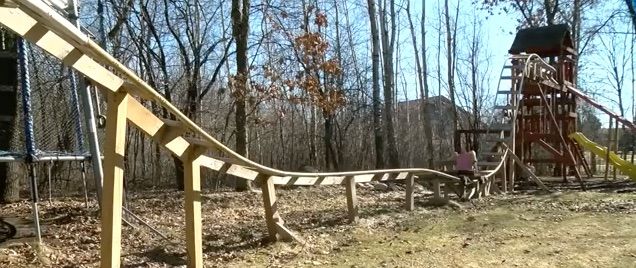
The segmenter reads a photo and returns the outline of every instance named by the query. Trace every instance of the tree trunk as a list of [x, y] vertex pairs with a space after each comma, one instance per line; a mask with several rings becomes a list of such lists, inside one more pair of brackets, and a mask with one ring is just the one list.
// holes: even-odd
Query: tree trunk
[[[1, 33], [5, 43], [1, 47], [8, 53], [0, 59], [0, 71], [3, 75], [0, 78], [0, 86], [10, 87], [13, 91], [0, 91], [0, 150], [11, 150], [11, 142], [13, 138], [14, 127], [14, 123], [17, 111], [17, 84], [18, 80], [17, 71], [17, 64], [16, 51], [17, 53], [16, 39], [3, 30]], [[19, 176], [10, 171], [14, 169], [10, 163], [0, 163], [0, 203], [9, 203], [19, 201]]]
[[[385, 126], [387, 139], [389, 163], [389, 168], [399, 168], [399, 158], [397, 150], [397, 143], [395, 138], [394, 117], [394, 108], [393, 102], [394, 98], [393, 94], [394, 84], [394, 69], [393, 60], [395, 37], [395, 30], [396, 26], [395, 21], [395, 8], [394, 1], [390, 0], [388, 4], [390, 5], [390, 13], [388, 18], [387, 15], [387, 8], [385, 5], [380, 11], [381, 39], [382, 46], [384, 79], [383, 80], [385, 107], [384, 106]], [[390, 33], [387, 25], [390, 18], [391, 22], [391, 26]]]
[[555, 17], [558, 11], [559, 5], [559, 0], [544, 0], [544, 7], [546, 14], [546, 21], [547, 25], [554, 25], [555, 21]]
[[[451, 103], [452, 114], [453, 132], [457, 131], [458, 125], [458, 116], [456, 103], [455, 98], [455, 86], [454, 79], [455, 75], [454, 71], [454, 52], [455, 54], [454, 43], [455, 41], [453, 37], [452, 32], [449, 9], [449, 0], [444, 0], [444, 12], [446, 35], [447, 61], [447, 75], [449, 95]], [[455, 151], [459, 151], [461, 145], [459, 139], [454, 139], [454, 143], [453, 143]]]
[[423, 112], [424, 116], [424, 122], [423, 126], [425, 129], [426, 142], [428, 162], [427, 161], [428, 168], [433, 168], [435, 159], [434, 154], [432, 125], [430, 124], [431, 120], [431, 113], [428, 108], [429, 102], [428, 68], [427, 56], [426, 47], [426, 34], [425, 27], [426, 9], [425, 0], [422, 0], [422, 15], [420, 25], [420, 29], [422, 37], [421, 49], [422, 53], [422, 65], [423, 87], [424, 91], [423, 100], [424, 98], [423, 104], [421, 108]]
[[[236, 111], [235, 115], [236, 135], [236, 152], [244, 156], [247, 156], [247, 142], [246, 119], [246, 96], [248, 92], [249, 70], [247, 54], [247, 46], [249, 27], [249, 14], [250, 0], [232, 0], [232, 5], [231, 14], [233, 27], [232, 28], [232, 33], [236, 43], [236, 54], [237, 74], [235, 77], [235, 107]], [[235, 186], [236, 191], [243, 191], [251, 189], [249, 183], [245, 180], [238, 180]]]
[[334, 122], [334, 116], [330, 114], [323, 114], [324, 122], [324, 128], [325, 133], [324, 137], [325, 155], [325, 165], [328, 170], [339, 170], [339, 165], [335, 145], [333, 144]]
[[368, 9], [372, 39], [372, 86], [373, 118], [374, 138], [376, 163], [375, 164], [376, 168], [384, 168], [384, 142], [381, 123], [382, 113], [380, 95], [380, 86], [379, 82], [380, 76], [380, 42], [376, 16], [375, 0], [367, 0], [368, 5]]
[[420, 112], [422, 120], [421, 120], [424, 133], [423, 137], [426, 150], [424, 160], [426, 167], [431, 168], [433, 167], [433, 161], [434, 157], [432, 128], [430, 124], [430, 114], [428, 111], [427, 105], [429, 96], [428, 81], [427, 77], [428, 75], [427, 68], [426, 45], [425, 20], [425, 10], [426, 10], [424, 1], [422, 1], [421, 29], [422, 42], [421, 46], [422, 60], [420, 63], [420, 59], [414, 27], [410, 11], [410, 2], [407, 2], [406, 10], [411, 34], [411, 38], [414, 50], [416, 61], [416, 67], [418, 75], [418, 79], [420, 95]]
[[630, 15], [632, 21], [632, 25], [634, 29], [635, 32], [636, 30], [636, 6], [634, 6], [633, 1], [634, 0], [625, 0], [626, 3], [628, 7], [628, 11]]

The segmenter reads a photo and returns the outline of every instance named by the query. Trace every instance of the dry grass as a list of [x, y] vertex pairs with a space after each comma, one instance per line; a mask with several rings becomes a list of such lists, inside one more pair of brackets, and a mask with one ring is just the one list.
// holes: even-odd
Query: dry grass
[[[212, 267], [297, 267], [307, 266], [368, 267], [556, 267], [633, 267], [636, 262], [636, 193], [567, 192], [559, 195], [538, 196], [524, 194], [490, 197], [470, 203], [463, 203], [464, 209], [421, 207], [427, 196], [418, 196], [419, 207], [413, 212], [402, 211], [403, 192], [379, 192], [360, 189], [361, 219], [355, 226], [346, 223], [344, 187], [323, 187], [279, 191], [281, 210], [288, 226], [309, 242], [305, 245], [289, 243], [266, 244], [262, 241], [266, 233], [260, 196], [255, 194], [235, 193], [208, 193], [204, 195], [204, 249], [206, 265]], [[167, 242], [151, 234], [144, 228], [134, 229], [127, 226], [124, 230], [123, 263], [132, 267], [171, 267], [185, 264], [182, 195], [166, 191], [138, 194], [133, 199], [131, 208], [172, 238]], [[43, 218], [51, 218], [61, 214], [68, 214], [61, 220], [48, 224], [44, 239], [48, 245], [46, 257], [52, 267], [96, 267], [98, 259], [99, 226], [95, 211], [83, 209], [79, 199], [65, 199], [43, 207]], [[43, 266], [33, 254], [33, 248], [22, 242], [14, 242], [0, 247], [0, 267], [22, 267]], [[23, 204], [0, 209], [28, 218], [28, 205]]]

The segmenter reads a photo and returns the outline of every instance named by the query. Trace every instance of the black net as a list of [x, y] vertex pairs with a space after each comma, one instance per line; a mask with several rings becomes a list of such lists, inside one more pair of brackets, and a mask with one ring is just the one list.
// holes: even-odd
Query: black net
[[[54, 156], [87, 155], [87, 146], [83, 137], [83, 132], [78, 102], [74, 97], [71, 78], [68, 68], [64, 67], [60, 61], [35, 46], [29, 45], [27, 49], [30, 75], [32, 116], [35, 148], [38, 156]], [[17, 111], [14, 123], [13, 139], [9, 148], [0, 148], [0, 150], [24, 154], [26, 150], [25, 143], [25, 132], [26, 120], [23, 110], [23, 92], [19, 87], [16, 93]]]

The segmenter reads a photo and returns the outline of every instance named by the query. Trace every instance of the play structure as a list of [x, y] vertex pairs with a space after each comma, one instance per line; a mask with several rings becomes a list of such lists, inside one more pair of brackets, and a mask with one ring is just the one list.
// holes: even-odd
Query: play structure
[[[519, 50], [512, 55], [511, 76], [504, 78], [511, 80], [511, 90], [498, 92], [505, 97], [506, 104], [500, 107], [502, 113], [496, 124], [485, 130], [467, 130], [458, 132], [460, 137], [471, 143], [482, 138], [491, 140], [493, 149], [488, 151], [488, 162], [482, 162], [472, 181], [432, 169], [415, 168], [321, 173], [288, 172], [261, 165], [243, 157], [221, 143], [196, 124], [136, 75], [50, 6], [39, 0], [0, 0], [0, 24], [61, 61], [86, 77], [87, 84], [99, 88], [107, 98], [107, 107], [103, 170], [104, 175], [101, 202], [101, 267], [120, 267], [123, 182], [127, 126], [134, 126], [184, 162], [185, 224], [188, 263], [190, 267], [201, 267], [203, 262], [201, 211], [201, 169], [205, 168], [231, 175], [243, 180], [255, 181], [261, 187], [268, 235], [273, 240], [303, 240], [287, 228], [277, 208], [275, 185], [344, 185], [346, 189], [347, 207], [349, 219], [355, 222], [357, 214], [356, 184], [373, 181], [404, 181], [406, 186], [405, 195], [405, 209], [414, 209], [414, 181], [419, 180], [430, 185], [434, 193], [433, 202], [444, 202], [453, 191], [468, 197], [512, 191], [515, 184], [515, 173], [524, 173], [540, 187], [547, 189], [523, 163], [539, 160], [532, 158], [532, 145], [537, 144], [553, 153], [555, 163], [559, 163], [562, 175], [566, 166], [577, 172], [583, 161], [578, 145], [567, 136], [576, 130], [576, 123], [571, 114], [576, 112], [576, 101], [585, 97], [574, 89], [573, 50], [567, 40], [569, 34], [561, 32], [553, 36], [560, 41], [551, 54], [541, 54], [544, 50], [532, 51], [539, 45], [530, 45], [522, 52], [523, 39], [519, 41]], [[142, 101], [164, 108], [171, 116], [158, 117]], [[550, 58], [548, 64], [543, 58]], [[530, 36], [537, 33], [529, 31]]]
[[[583, 175], [592, 176], [587, 160], [582, 149], [587, 149], [605, 159], [633, 178], [631, 171], [631, 164], [621, 159], [616, 155], [602, 150], [577, 133], [577, 103], [584, 102], [609, 116], [610, 127], [608, 131], [612, 134], [612, 125], [614, 121], [614, 139], [608, 147], [617, 145], [617, 131], [620, 125], [632, 131], [636, 131], [636, 126], [586, 95], [576, 88], [576, 67], [577, 53], [573, 45], [567, 25], [554, 25], [520, 30], [517, 34], [510, 49], [510, 63], [503, 68], [500, 85], [507, 85], [509, 89], [498, 89], [497, 96], [496, 115], [492, 123], [484, 129], [464, 129], [457, 132], [456, 139], [477, 147], [482, 157], [492, 159], [501, 154], [498, 148], [501, 143], [509, 144], [511, 150], [524, 164], [537, 165], [550, 165], [553, 169], [553, 174], [565, 178], [572, 175], [584, 186]], [[497, 161], [484, 163], [486, 165], [496, 165]]]

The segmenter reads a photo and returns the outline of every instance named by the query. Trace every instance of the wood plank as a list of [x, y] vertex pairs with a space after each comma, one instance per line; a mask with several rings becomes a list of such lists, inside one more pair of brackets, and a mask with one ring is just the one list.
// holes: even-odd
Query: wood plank
[[554, 156], [560, 158], [564, 157], [563, 156], [562, 152], [560, 152], [552, 146], [542, 139], [540, 139], [536, 141], [536, 142], [543, 147], [546, 151], [550, 153]]
[[225, 163], [226, 162], [224, 162], [208, 156], [201, 156], [199, 159], [200, 165], [215, 171], [220, 171]]
[[[544, 190], [550, 192], [552, 191], [546, 186], [545, 185], [533, 172], [532, 173], [529, 169], [515, 154], [511, 153], [509, 154], [511, 158], [530, 178], [532, 180], [540, 187]], [[513, 168], [512, 166], [511, 169]]]
[[108, 96], [108, 105], [106, 127], [106, 142], [104, 148], [104, 178], [102, 196], [102, 216], [101, 249], [101, 267], [120, 267], [121, 243], [122, 203], [124, 172], [124, 160], [125, 156], [128, 100], [131, 98], [127, 93], [114, 93]]
[[226, 173], [227, 174], [231, 175], [248, 180], [256, 180], [259, 174], [258, 172], [244, 167], [239, 165], [232, 164], [227, 170]]
[[277, 232], [280, 237], [280, 240], [288, 242], [295, 241], [301, 244], [305, 244], [305, 242], [293, 232], [289, 229], [281, 222], [276, 222], [276, 226]]
[[508, 192], [508, 175], [510, 171], [511, 167], [510, 169], [507, 168], [508, 164], [508, 160], [507, 159], [504, 163], [502, 176], [501, 181], [501, 187], [503, 192], [506, 193]]
[[351, 223], [356, 223], [358, 219], [358, 206], [356, 188], [356, 183], [354, 178], [352, 177], [347, 177], [345, 180], [347, 204], [348, 212], [348, 218]]
[[33, 27], [34, 27], [37, 21], [26, 14], [22, 11], [16, 8], [0, 7], [0, 23], [10, 29], [18, 35], [23, 36]]
[[123, 84], [123, 80], [115, 75], [95, 61], [77, 50], [69, 43], [56, 34], [48, 30], [44, 24], [38, 23], [21, 9], [0, 7], [0, 24], [2, 24], [30, 42], [40, 47], [52, 55], [61, 60], [67, 65], [72, 67], [89, 78], [92, 81], [113, 92], [117, 91]]
[[181, 135], [186, 131], [182, 128], [171, 127], [145, 107], [140, 102], [133, 98], [130, 98], [128, 105], [129, 114], [127, 119], [145, 133], [150, 136], [161, 145], [166, 148], [172, 153], [178, 157], [181, 158], [190, 146], [190, 145]]
[[277, 209], [275, 190], [275, 187], [273, 181], [270, 177], [263, 177], [261, 184], [262, 194], [264, 206], [266, 222], [270, 242], [278, 240], [278, 236], [277, 223], [280, 219]]
[[154, 137], [165, 125], [163, 121], [156, 116], [148, 109], [144, 106], [137, 100], [131, 97], [128, 102], [128, 115], [127, 113], [128, 120], [140, 130], [146, 134], [154, 138]]
[[201, 203], [201, 178], [200, 174], [201, 166], [197, 159], [200, 154], [195, 148], [187, 153], [183, 160], [184, 170], [185, 210], [186, 244], [187, 245], [188, 267], [203, 267], [202, 232]]
[[185, 137], [185, 140], [189, 142], [191, 144], [195, 144], [200, 145], [200, 146], [209, 148], [214, 149], [217, 147], [216, 145], [205, 140], [194, 137]]
[[132, 83], [128, 81], [124, 81], [124, 83], [122, 86], [122, 88], [131, 94], [131, 95], [139, 97], [146, 100], [154, 100], [154, 96], [147, 91], [140, 88]]

